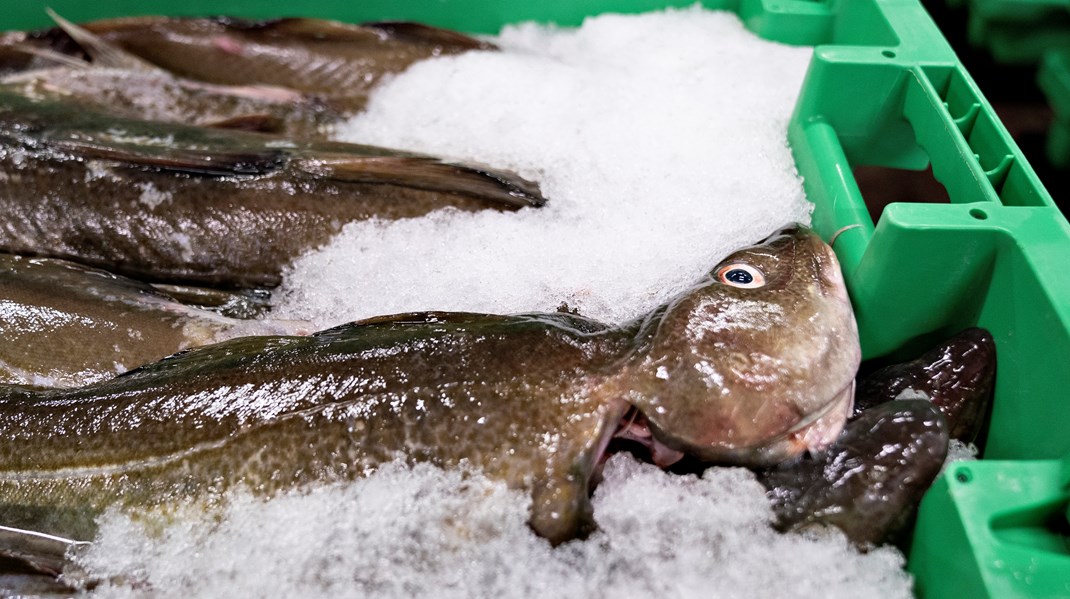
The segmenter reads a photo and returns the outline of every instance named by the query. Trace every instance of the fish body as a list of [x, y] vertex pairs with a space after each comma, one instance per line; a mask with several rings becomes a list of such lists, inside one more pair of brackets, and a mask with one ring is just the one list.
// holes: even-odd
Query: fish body
[[996, 362], [995, 346], [989, 331], [971, 327], [911, 361], [884, 367], [858, 377], [855, 410], [841, 437], [827, 449], [803, 457], [797, 464], [783, 465], [758, 473], [771, 499], [779, 528], [799, 529], [820, 524], [841, 529], [853, 543], [864, 548], [895, 539], [911, 519], [923, 495], [940, 472], [948, 453], [949, 439], [972, 442], [983, 421], [993, 391]]
[[847, 425], [842, 436], [824, 452], [795, 464], [766, 471], [758, 477], [768, 489], [778, 527], [787, 530], [800, 530], [812, 526], [833, 526], [843, 531], [849, 540], [864, 549], [891, 540], [909, 520], [924, 494], [940, 471], [948, 452], [948, 426], [942, 413], [930, 403], [923, 400], [902, 400], [884, 403], [865, 412]]
[[0, 477], [0, 521], [75, 539], [92, 539], [92, 518], [109, 504], [152, 505], [171, 498], [222, 492], [238, 483], [262, 494], [317, 480], [361, 476], [398, 457], [456, 467], [465, 463], [521, 488], [533, 490], [533, 528], [553, 541], [570, 539], [590, 523], [586, 481], [596, 462], [599, 444], [613, 432], [622, 408], [600, 395], [593, 368], [621, 339], [581, 333], [562, 318], [426, 314], [360, 323], [306, 337], [248, 337], [194, 350], [97, 385], [63, 392], [10, 392], [0, 400], [0, 429], [5, 430]]
[[996, 348], [992, 335], [986, 330], [974, 327], [966, 329], [912, 361], [886, 366], [862, 378], [857, 392], [856, 415], [879, 404], [897, 399], [929, 399], [948, 419], [951, 437], [967, 443], [974, 441], [982, 427], [993, 394], [996, 369]]
[[[692, 289], [637, 322], [612, 327], [569, 313], [500, 316], [454, 313], [420, 313], [359, 321], [307, 337], [249, 337], [195, 349], [98, 384], [70, 390], [40, 391], [10, 389], [0, 395], [0, 522], [74, 539], [92, 538], [94, 517], [108, 505], [143, 506], [222, 492], [239, 484], [262, 494], [315, 481], [363, 476], [392, 459], [429, 462], [446, 467], [469, 466], [532, 494], [531, 527], [555, 544], [581, 535], [592, 526], [588, 489], [611, 438], [631, 426], [624, 415], [638, 408], [649, 418], [657, 442], [703, 458], [751, 466], [790, 457], [810, 446], [817, 448], [842, 424], [851, 403], [841, 396], [849, 389], [860, 352], [851, 313], [831, 249], [810, 232], [798, 228], [732, 255]], [[746, 348], [748, 355], [792, 364], [778, 373], [760, 369], [768, 409], [747, 405], [749, 385], [726, 377], [745, 377], [736, 354]], [[742, 301], [765, 305], [747, 323], [728, 331], [715, 328], [740, 315], [730, 310]], [[767, 282], [737, 294], [738, 270], [745, 268]], [[660, 370], [670, 359], [690, 360], [702, 368]], [[799, 324], [828, 309], [835, 313], [814, 329]], [[818, 397], [804, 397], [798, 375], [812, 381], [807, 388]], [[680, 335], [683, 319], [703, 335]], [[802, 362], [815, 365], [809, 373], [794, 367]], [[791, 336], [805, 337], [810, 343], [784, 341]], [[834, 355], [847, 363], [831, 364]]]
[[93, 110], [125, 118], [214, 127], [250, 130], [302, 139], [325, 139], [333, 126], [343, 118], [342, 113], [322, 100], [289, 90], [251, 86], [225, 86], [182, 80], [160, 70], [137, 70], [92, 66], [60, 66], [30, 70], [0, 79], [0, 85], [23, 96], [66, 100]]
[[[252, 21], [225, 17], [207, 18], [136, 17], [83, 23], [81, 27], [108, 43], [182, 78], [230, 86], [272, 85], [330, 99], [350, 114], [362, 109], [372, 88], [387, 75], [400, 72], [417, 60], [475, 50], [491, 50], [492, 45], [459, 33], [413, 23], [398, 22], [357, 25], [315, 19], [293, 18], [263, 21]], [[64, 37], [62, 31], [53, 30], [31, 34], [55, 45]]]
[[212, 312], [189, 307], [145, 284], [67, 261], [0, 254], [0, 376], [0, 385], [21, 385], [37, 387], [76, 387], [98, 382], [188, 348], [207, 344], [242, 335], [295, 333], [307, 329], [306, 323], [294, 321], [246, 321], [227, 318]]
[[0, 251], [71, 259], [138, 278], [237, 287], [262, 287], [278, 285], [283, 267], [300, 254], [324, 244], [348, 222], [373, 218], [395, 219], [419, 216], [447, 207], [463, 210], [506, 209], [540, 205], [544, 202], [537, 185], [514, 174], [480, 166], [445, 162], [432, 157], [361, 145], [323, 142], [294, 142], [280, 137], [241, 131], [229, 131], [120, 118], [51, 99], [37, 99], [0, 91]]

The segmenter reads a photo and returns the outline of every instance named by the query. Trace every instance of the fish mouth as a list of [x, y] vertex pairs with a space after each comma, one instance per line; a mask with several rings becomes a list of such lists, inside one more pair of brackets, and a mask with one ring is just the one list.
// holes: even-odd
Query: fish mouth
[[640, 409], [628, 403], [613, 432], [603, 444], [597, 458], [598, 470], [616, 452], [633, 448], [632, 454], [640, 458], [645, 458], [663, 470], [684, 459], [685, 453], [658, 441], [650, 422]]
[[855, 382], [853, 378], [845, 387], [835, 394], [824, 406], [785, 430], [777, 432], [757, 442], [745, 445], [712, 447], [707, 451], [686, 452], [675, 447], [679, 444], [655, 426], [638, 407], [628, 404], [615, 430], [598, 457], [598, 465], [603, 464], [617, 447], [642, 448], [638, 454], [662, 469], [667, 469], [689, 456], [707, 464], [718, 463], [727, 465], [760, 467], [771, 466], [795, 457], [806, 451], [815, 452], [826, 447], [838, 438], [853, 408]]

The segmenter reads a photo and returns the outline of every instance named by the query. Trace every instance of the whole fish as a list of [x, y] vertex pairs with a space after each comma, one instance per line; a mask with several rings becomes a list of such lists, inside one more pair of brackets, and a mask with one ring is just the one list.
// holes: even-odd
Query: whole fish
[[[408, 22], [390, 22], [356, 25], [324, 20], [301, 18], [254, 21], [225, 17], [207, 18], [135, 17], [82, 23], [80, 27], [102, 40], [180, 77], [217, 84], [238, 86], [273, 85], [329, 99], [344, 110], [353, 113], [363, 108], [370, 90], [385, 76], [401, 72], [417, 60], [475, 50], [492, 50], [493, 45], [456, 32]], [[27, 38], [48, 40], [50, 45], [59, 46], [64, 32], [52, 30], [27, 34]]]
[[143, 283], [65, 261], [0, 254], [0, 371], [0, 384], [42, 387], [75, 387], [97, 382], [186, 349], [244, 335], [288, 334], [307, 333], [307, 323], [296, 321], [249, 321], [227, 318], [212, 312], [189, 307]]
[[274, 286], [280, 282], [282, 268], [298, 255], [324, 244], [348, 222], [372, 218], [393, 219], [420, 216], [447, 207], [464, 210], [509, 209], [540, 205], [544, 202], [537, 185], [516, 175], [481, 166], [447, 162], [428, 156], [354, 144], [294, 141], [268, 135], [117, 118], [65, 102], [23, 96], [0, 89], [0, 251], [65, 258], [139, 278], [252, 287]]
[[634, 323], [613, 328], [566, 312], [502, 316], [455, 313], [422, 313], [370, 319], [304, 337], [249, 337], [195, 349], [100, 383], [73, 390], [34, 391], [12, 388], [0, 393], [0, 523], [76, 539], [92, 539], [95, 516], [109, 505], [150, 506], [185, 498], [208, 497], [241, 484], [264, 495], [299, 484], [364, 476], [391, 459], [431, 462], [444, 467], [471, 466], [532, 495], [531, 527], [554, 544], [583, 535], [592, 526], [589, 488], [610, 439], [633, 426], [632, 410], [640, 410], [657, 444], [704, 459], [749, 465], [774, 463], [833, 441], [848, 415], [860, 352], [854, 319], [834, 254], [814, 233], [796, 228], [730, 255], [696, 286]]
[[855, 411], [842, 436], [826, 450], [802, 458], [798, 464], [784, 465], [758, 474], [773, 503], [779, 528], [798, 529], [816, 525], [830, 525], [841, 529], [855, 545], [864, 548], [894, 539], [911, 519], [923, 495], [942, 468], [947, 455], [950, 437], [969, 442], [975, 437], [992, 396], [996, 363], [995, 347], [989, 331], [971, 327], [914, 360], [881, 368], [858, 378]]

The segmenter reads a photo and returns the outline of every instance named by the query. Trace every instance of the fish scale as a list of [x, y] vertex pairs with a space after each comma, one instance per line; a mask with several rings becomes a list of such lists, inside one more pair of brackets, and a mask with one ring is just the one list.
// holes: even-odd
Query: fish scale
[[0, 223], [0, 251], [67, 258], [126, 274], [166, 282], [181, 281], [239, 287], [276, 286], [281, 280], [281, 270], [296, 257], [329, 241], [348, 221], [411, 218], [446, 208], [472, 211], [491, 208], [506, 209], [540, 205], [544, 202], [537, 185], [514, 174], [477, 165], [444, 162], [432, 157], [368, 146], [326, 142], [295, 143], [280, 137], [241, 131], [224, 131], [119, 118], [49, 99], [34, 100], [0, 88]]
[[[832, 441], [847, 416], [842, 394], [851, 388], [860, 353], [853, 317], [832, 250], [808, 230], [794, 229], [731, 255], [696, 287], [636, 322], [614, 328], [577, 315], [558, 313], [505, 316], [434, 312], [381, 317], [340, 326], [309, 337], [247, 337], [191, 350], [100, 383], [72, 390], [3, 390], [0, 398], [0, 523], [78, 539], [92, 539], [95, 517], [108, 506], [151, 507], [178, 501], [208, 501], [238, 486], [268, 495], [293, 486], [359, 476], [398, 458], [450, 467], [471, 467], [532, 495], [531, 527], [554, 544], [584, 535], [593, 525], [588, 491], [608, 444], [632, 405], [646, 413], [655, 441], [682, 453], [743, 465], [769, 464]], [[783, 304], [784, 310], [767, 310], [762, 322], [743, 322], [730, 336], [697, 338], [680, 333], [717, 313], [695, 306], [729, 306], [743, 301]], [[751, 380], [726, 375], [742, 351], [792, 366], [779, 370], [779, 393], [762, 381], [771, 418], [752, 419]], [[744, 263], [765, 273], [764, 286], [740, 290], [718, 274], [727, 266]], [[705, 368], [658, 369], [671, 359], [700, 360]], [[829, 343], [799, 344], [785, 338], [827, 336]], [[728, 418], [710, 427], [711, 416]]]

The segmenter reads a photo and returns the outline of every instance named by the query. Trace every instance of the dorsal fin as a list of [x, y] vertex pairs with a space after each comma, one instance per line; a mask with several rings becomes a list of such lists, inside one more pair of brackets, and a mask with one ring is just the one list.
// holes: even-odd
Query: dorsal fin
[[149, 71], [159, 71], [159, 68], [107, 41], [95, 34], [63, 18], [50, 8], [45, 8], [48, 14], [60, 28], [79, 44], [90, 56], [95, 65], [106, 67], [132, 70]]

